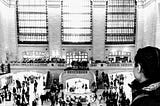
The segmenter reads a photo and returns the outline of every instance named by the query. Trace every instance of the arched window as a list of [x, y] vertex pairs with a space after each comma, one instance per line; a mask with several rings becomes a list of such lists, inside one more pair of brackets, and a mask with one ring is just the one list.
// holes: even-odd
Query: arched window
[[16, 2], [16, 6], [17, 22], [17, 26], [18, 42], [19, 44], [23, 44], [28, 43], [28, 44], [33, 43], [33, 44], [38, 43], [46, 43], [48, 42], [47, 38], [48, 34], [48, 29], [47, 8], [47, 0], [17, 0]]
[[107, 0], [106, 5], [106, 36], [105, 43], [108, 44], [135, 44], [136, 28], [136, 0]]
[[91, 0], [63, 0], [62, 3], [62, 27], [62, 44], [74, 44], [76, 43], [81, 44], [79, 43], [86, 44], [91, 44], [92, 38], [92, 4]]

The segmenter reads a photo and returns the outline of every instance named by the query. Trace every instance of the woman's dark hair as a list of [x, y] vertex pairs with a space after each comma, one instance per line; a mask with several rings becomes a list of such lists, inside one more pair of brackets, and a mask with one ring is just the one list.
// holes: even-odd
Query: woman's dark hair
[[150, 80], [152, 80], [159, 81], [160, 79], [160, 49], [159, 49], [155, 47], [147, 46], [148, 47], [141, 48], [137, 51], [137, 55], [136, 53], [134, 60], [135, 60], [135, 67], [139, 66], [138, 65], [139, 63], [145, 76], [147, 78]]

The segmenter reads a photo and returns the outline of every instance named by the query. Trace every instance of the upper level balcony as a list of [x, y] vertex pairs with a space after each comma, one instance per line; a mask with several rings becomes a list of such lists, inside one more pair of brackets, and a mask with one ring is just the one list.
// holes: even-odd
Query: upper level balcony
[[[23, 72], [36, 72], [45, 74], [49, 71], [50, 71], [55, 74], [59, 74], [63, 72], [64, 72], [65, 69], [69, 67], [64, 63], [28, 63], [16, 62], [12, 62], [8, 65], [9, 64], [3, 64], [3, 72], [2, 70], [2, 66], [1, 64], [0, 70], [1, 70], [0, 74], [4, 74], [10, 72], [14, 74], [14, 73]], [[106, 63], [108, 64], [104, 63], [100, 63], [96, 64], [88, 64], [88, 67], [85, 69], [88, 69], [93, 72], [96, 72], [94, 71], [99, 70], [100, 72], [111, 73], [128, 72], [132, 72], [134, 65], [133, 63]], [[79, 70], [79, 68], [75, 67], [76, 68]], [[84, 67], [79, 67], [82, 68]]]
[[[11, 68], [11, 72], [13, 72], [15, 70], [63, 70], [67, 68], [67, 65], [64, 63], [10, 63]], [[92, 70], [101, 70], [106, 72], [110, 72], [125, 71], [132, 71], [133, 69], [134, 64], [132, 63], [111, 63], [105, 64], [107, 63], [99, 63], [97, 64], [88, 64], [89, 69]]]
[[[58, 67], [56, 66], [61, 67], [67, 67], [66, 63], [27, 63], [17, 62], [13, 62], [12, 61], [11, 66], [42, 66], [43, 67], [47, 66]], [[133, 67], [133, 63], [96, 63], [98, 64], [95, 63], [93, 64], [88, 64], [89, 67]]]

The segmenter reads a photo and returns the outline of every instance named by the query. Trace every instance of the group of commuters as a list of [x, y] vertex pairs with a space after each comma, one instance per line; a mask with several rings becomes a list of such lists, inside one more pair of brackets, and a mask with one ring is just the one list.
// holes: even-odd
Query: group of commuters
[[8, 88], [8, 85], [6, 85], [1, 89], [0, 96], [0, 104], [4, 102], [5, 101], [11, 101], [11, 92]]
[[[13, 95], [14, 104], [16, 104], [18, 106], [26, 106], [32, 103], [32, 106], [36, 106], [38, 98], [39, 98], [39, 96], [37, 92], [37, 86], [38, 84], [37, 79], [28, 77], [24, 77], [25, 80], [23, 81], [16, 80], [15, 83], [15, 87], [14, 85], [12, 90], [14, 91], [12, 91]], [[33, 88], [31, 87], [32, 85], [33, 87]], [[32, 96], [31, 94], [32, 91]]]
[[[126, 106], [122, 104], [125, 100], [127, 102], [124, 104], [129, 104], [132, 106], [160, 106], [160, 49], [155, 47], [149, 46], [146, 47], [142, 48], [138, 49], [138, 50], [134, 58], [134, 67], [133, 72], [135, 79], [129, 86], [131, 87], [132, 91], [132, 99], [131, 103], [128, 102], [130, 102], [126, 97], [125, 99], [125, 95], [123, 91], [123, 87], [120, 87], [119, 92], [119, 97], [120, 95], [119, 101], [121, 104], [119, 102], [119, 106]], [[112, 86], [111, 90], [108, 89], [108, 91], [114, 91], [115, 88]], [[112, 104], [111, 106], [115, 106], [114, 103], [113, 104], [114, 98], [109, 105]], [[105, 94], [101, 94], [105, 97], [107, 103], [107, 98], [109, 97], [103, 95]], [[123, 85], [123, 81], [118, 83], [122, 83]], [[114, 85], [114, 81], [112, 84]], [[120, 79], [123, 80], [123, 79], [124, 78]]]
[[[107, 85], [105, 88], [104, 92], [100, 95], [99, 94], [100, 99], [98, 97], [97, 99], [102, 100], [103, 99], [106, 103], [107, 106], [156, 106], [160, 106], [160, 49], [155, 47], [148, 46], [143, 48], [138, 49], [134, 59], [134, 67], [133, 72], [135, 79], [135, 80], [128, 85], [131, 87], [132, 91], [132, 99], [130, 102], [128, 98], [127, 99], [123, 90], [123, 76], [117, 76], [116, 79], [112, 79], [109, 86]], [[30, 96], [29, 93], [30, 90], [29, 85], [31, 82], [31, 80], [27, 78], [24, 82], [16, 81], [16, 87], [13, 88], [13, 92], [14, 102], [15, 102], [17, 106], [23, 106], [28, 105]], [[56, 87], [51, 87], [49, 94], [50, 96], [51, 106], [55, 106], [56, 103], [60, 103], [61, 106], [66, 106], [67, 103], [69, 106], [73, 106], [72, 102], [68, 101], [64, 101], [64, 94], [60, 97], [58, 97], [60, 89], [55, 86]], [[1, 96], [0, 98], [4, 99], [6, 95], [10, 95], [9, 91], [6, 88], [4, 95], [1, 92]], [[32, 83], [34, 84], [34, 89], [35, 95], [37, 91], [37, 87], [38, 83], [35, 79]], [[80, 100], [77, 101], [77, 106], [82, 106], [82, 104]], [[36, 96], [32, 103], [33, 106], [36, 106], [36, 103], [34, 104], [36, 101]], [[42, 99], [42, 96], [38, 96], [38, 98]], [[108, 82], [108, 80], [105, 81]], [[87, 105], [90, 106], [90, 104]]]
[[124, 75], [122, 74], [118, 75], [115, 75], [115, 79], [112, 74], [111, 76], [111, 80], [110, 78], [109, 84], [105, 83], [105, 88], [103, 92], [102, 93], [102, 98], [99, 98], [100, 102], [102, 99], [106, 104], [108, 106], [129, 106], [130, 102], [129, 98], [126, 97], [126, 92], [124, 92], [124, 82], [125, 84], [124, 79]]

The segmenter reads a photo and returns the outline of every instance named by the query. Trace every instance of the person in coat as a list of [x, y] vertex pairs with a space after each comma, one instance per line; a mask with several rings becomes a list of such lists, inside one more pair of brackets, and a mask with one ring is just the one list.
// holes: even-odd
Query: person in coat
[[160, 106], [160, 49], [159, 49], [155, 47], [147, 46], [148, 47], [140, 48], [137, 52], [134, 59], [135, 63], [135, 65], [133, 71], [133, 72], [135, 79], [130, 85], [130, 86], [132, 89], [132, 101], [131, 106]]

